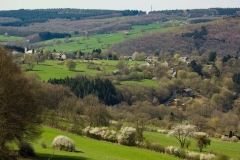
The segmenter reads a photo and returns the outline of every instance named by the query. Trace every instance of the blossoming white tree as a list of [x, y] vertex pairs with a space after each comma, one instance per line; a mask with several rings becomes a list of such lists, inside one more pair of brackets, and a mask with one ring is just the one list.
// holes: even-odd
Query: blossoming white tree
[[192, 137], [195, 131], [195, 126], [193, 125], [186, 125], [182, 124], [178, 124], [174, 126], [171, 131], [169, 131], [168, 135], [175, 137], [180, 143], [181, 147], [183, 148], [185, 144], [186, 140], [188, 137]]

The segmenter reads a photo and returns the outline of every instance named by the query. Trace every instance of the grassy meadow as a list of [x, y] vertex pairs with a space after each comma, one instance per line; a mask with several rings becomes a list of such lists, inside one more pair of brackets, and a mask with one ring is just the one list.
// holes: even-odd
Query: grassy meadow
[[[61, 65], [57, 64], [61, 61], [53, 60], [47, 60], [44, 62], [40, 62], [34, 66], [34, 67], [32, 71], [27, 71], [26, 74], [35, 73], [41, 78], [39, 79], [46, 81], [50, 79], [51, 78], [60, 78], [71, 77], [77, 74], [85, 74], [91, 76], [97, 75], [98, 74], [102, 74], [103, 72], [110, 73], [118, 69], [114, 66], [120, 61], [116, 60], [96, 60], [90, 61], [91, 63], [87, 61], [77, 60], [76, 59], [77, 65], [75, 69], [76, 70], [71, 71], [67, 69], [64, 65]], [[154, 86], [156, 83], [150, 80], [141, 80], [143, 81], [139, 81], [139, 83], [143, 83], [148, 85]], [[127, 65], [132, 66], [136, 64], [144, 64], [147, 62], [141, 61], [129, 61]], [[92, 69], [88, 69], [87, 67], [89, 64], [92, 65], [90, 64], [94, 62], [94, 66], [99, 66], [100, 70]], [[28, 66], [24, 65], [22, 66], [28, 68], [26, 67]]]
[[[79, 136], [65, 132], [54, 129], [47, 127], [43, 127], [44, 131], [42, 135], [42, 139], [35, 143], [34, 144], [35, 151], [39, 159], [63, 160], [100, 160], [104, 160], [108, 159], [113, 160], [138, 160], [142, 159], [147, 160], [157, 160], [161, 159], [168, 160], [177, 160], [178, 158], [166, 155], [151, 151], [134, 147], [123, 146], [113, 143], [102, 141], [100, 141], [81, 136]], [[59, 135], [63, 135], [68, 137], [75, 141], [76, 147], [77, 152], [69, 152], [53, 150], [51, 147], [51, 144], [54, 138]], [[44, 140], [48, 148], [41, 148], [41, 142], [43, 140]]]
[[62, 42], [59, 44], [55, 44], [54, 41], [56, 40], [53, 40], [45, 41], [46, 44], [51, 43], [54, 45], [44, 47], [40, 49], [46, 49], [52, 51], [55, 49], [57, 52], [64, 51], [73, 51], [80, 50], [83, 52], [91, 52], [95, 48], [107, 49], [113, 44], [117, 43], [122, 42], [130, 38], [134, 38], [137, 37], [142, 36], [149, 33], [158, 32], [170, 29], [172, 27], [162, 27], [164, 23], [154, 23], [156, 24], [140, 25], [133, 26], [130, 32], [126, 31], [121, 31], [110, 34], [104, 34], [90, 35], [88, 39], [84, 36], [76, 37], [72, 37], [68, 40], [71, 42], [66, 43], [64, 38], [62, 39], [58, 39]]
[[[211, 138], [211, 145], [206, 148], [203, 149], [203, 153], [210, 152], [219, 153], [217, 154], [221, 153], [225, 154], [232, 158], [240, 158], [240, 142], [223, 142], [219, 139], [217, 139]], [[165, 147], [168, 146], [176, 146], [180, 147], [180, 143], [179, 142], [176, 138], [167, 136], [167, 134], [163, 134], [151, 132], [144, 132], [144, 135], [146, 139], [149, 139], [159, 143]], [[194, 151], [198, 152], [199, 151], [197, 147], [196, 146], [196, 140], [192, 139], [191, 140], [191, 144], [188, 150], [190, 151]]]
[[22, 37], [8, 36], [0, 35], [0, 41], [10, 41], [21, 40], [25, 39]]

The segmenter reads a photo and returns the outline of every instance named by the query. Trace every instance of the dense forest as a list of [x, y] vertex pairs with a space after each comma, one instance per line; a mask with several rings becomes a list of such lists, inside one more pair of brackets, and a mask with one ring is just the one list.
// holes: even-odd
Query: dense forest
[[154, 14], [159, 13], [169, 15], [173, 15], [187, 17], [194, 18], [198, 17], [211, 16], [216, 16], [229, 15], [233, 15], [238, 11], [240, 11], [240, 8], [211, 8], [209, 9], [194, 9], [188, 10], [190, 9], [184, 10], [171, 10], [153, 11], [148, 13], [150, 14]]
[[153, 54], [151, 53], [160, 54], [168, 54], [172, 55], [178, 53], [181, 55], [191, 54], [192, 55], [202, 55], [207, 54], [211, 51], [215, 51], [220, 56], [229, 54], [233, 56], [238, 56], [240, 49], [239, 33], [240, 21], [240, 17], [230, 17], [226, 19], [217, 20], [210, 22], [202, 24], [188, 25], [180, 27], [174, 28], [165, 32], [156, 33], [152, 34], [145, 35], [145, 36], [127, 40], [127, 41], [117, 44], [113, 45], [111, 49], [112, 50], [118, 53], [122, 53], [127, 55], [131, 55], [135, 52], [144, 52], [148, 54]]
[[121, 30], [127, 30], [131, 29], [132, 25], [143, 25], [158, 22], [167, 21], [166, 16], [162, 14], [149, 15], [143, 14], [144, 15], [135, 16], [131, 16], [127, 18], [122, 17], [118, 17], [112, 18], [108, 17], [104, 19], [92, 19], [76, 20], [72, 21], [65, 19], [51, 19], [44, 23], [34, 23], [29, 26], [14, 27], [6, 26], [1, 26], [0, 24], [0, 34], [3, 34], [8, 33], [8, 35], [12, 36], [16, 36], [25, 37], [40, 33], [41, 32], [64, 33], [68, 33], [72, 34], [74, 33], [78, 33], [78, 35], [85, 35], [86, 31], [90, 35], [97, 34], [110, 33], [115, 32]]
[[119, 103], [122, 101], [122, 97], [121, 93], [117, 91], [112, 83], [108, 79], [102, 80], [98, 78], [92, 79], [86, 77], [80, 76], [79, 76], [75, 78], [69, 78], [69, 77], [62, 79], [51, 79], [48, 81], [49, 83], [62, 85], [70, 87], [71, 91], [73, 91], [76, 96], [81, 99], [90, 94], [96, 95], [101, 101], [107, 105], [114, 105]]
[[107, 15], [112, 15], [113, 17], [117, 15], [120, 16], [133, 16], [138, 14], [142, 14], [146, 13], [141, 11], [135, 10], [125, 10], [121, 11], [111, 10], [103, 10], [83, 9], [69, 9], [65, 8], [67, 9], [46, 9], [28, 10], [24, 9], [16, 10], [4, 11], [0, 11], [0, 17], [9, 17], [18, 18], [19, 20], [20, 21], [8, 22], [4, 22], [0, 24], [3, 26], [27, 26], [31, 24], [32, 23], [42, 23], [47, 21], [50, 19], [55, 19], [57, 18], [75, 20], [79, 20], [90, 17], [100, 18], [100, 16]]

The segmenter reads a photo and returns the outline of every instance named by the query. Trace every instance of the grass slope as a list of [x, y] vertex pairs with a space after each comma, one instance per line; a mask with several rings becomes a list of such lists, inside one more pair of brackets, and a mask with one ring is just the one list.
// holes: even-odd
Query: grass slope
[[22, 37], [8, 36], [0, 35], [0, 41], [10, 41], [21, 40], [25, 39]]
[[[107, 73], [111, 73], [118, 69], [114, 66], [120, 61], [116, 60], [103, 60], [89, 61], [93, 63], [94, 63], [95, 66], [99, 66], [100, 67], [100, 71], [93, 69], [88, 69], [87, 67], [89, 64], [85, 60], [84, 63], [80, 60], [76, 60], [77, 64], [77, 65], [74, 71], [70, 71], [63, 65], [58, 65], [59, 61], [47, 60], [45, 62], [41, 62], [37, 65], [35, 65], [32, 71], [28, 71], [27, 74], [34, 73], [38, 74], [41, 79], [42, 80], [46, 81], [50, 79], [51, 78], [60, 78], [71, 77], [79, 73], [86, 74], [90, 76], [93, 76], [97, 74], [102, 74], [103, 70]], [[150, 80], [142, 80], [137, 82], [152, 86], [156, 86], [158, 84]], [[127, 65], [132, 66], [136, 64], [144, 64], [147, 62], [141, 61], [129, 61]], [[28, 66], [23, 66], [26, 67]]]
[[[95, 140], [85, 137], [75, 135], [47, 127], [43, 127], [44, 131], [42, 137], [45, 141], [47, 145], [47, 148], [41, 148], [40, 141], [34, 144], [34, 148], [39, 159], [47, 159], [51, 157], [52, 160], [75, 160], [73, 159], [80, 160], [104, 160], [108, 159], [113, 160], [141, 160], [139, 159], [148, 160], [157, 160], [161, 159], [168, 160], [174, 160], [178, 158], [170, 156], [147, 150], [141, 149], [134, 147], [122, 146], [117, 144], [109, 143], [111, 142], [99, 141]], [[67, 136], [75, 141], [76, 145], [76, 150], [79, 152], [69, 152], [53, 150], [51, 147], [51, 141], [58, 135], [63, 135]]]
[[[171, 27], [162, 28], [164, 27], [162, 27], [164, 23], [154, 23], [156, 24], [140, 25], [133, 26], [131, 31], [127, 34], [123, 31], [118, 32], [110, 34], [101, 34], [93, 35], [89, 36], [89, 39], [83, 36], [77, 37], [73, 37], [68, 40], [72, 41], [68, 43], [64, 42], [64, 39], [60, 39], [62, 43], [58, 44], [53, 44], [52, 46], [48, 46], [41, 49], [46, 49], [52, 51], [55, 49], [59, 52], [60, 51], [75, 51], [80, 50], [84, 52], [91, 52], [95, 48], [108, 49], [110, 45], [121, 42], [125, 41], [127, 39], [138, 37], [142, 36], [149, 33], [158, 32], [165, 30], [167, 30]], [[51, 43], [54, 41], [52, 40], [48, 40], [50, 41], [45, 41], [45, 43]], [[141, 31], [144, 30], [144, 32]]]
[[[77, 65], [75, 70], [73, 71], [68, 70], [64, 65], [60, 65], [56, 64], [60, 61], [49, 61], [51, 60], [43, 62], [42, 62], [37, 65], [35, 65], [32, 71], [28, 71], [27, 74], [31, 73], [35, 73], [39, 75], [41, 79], [42, 80], [46, 81], [50, 79], [51, 78], [60, 78], [71, 77], [78, 73], [81, 73], [86, 74], [92, 76], [102, 72], [95, 70], [86, 68], [88, 64], [86, 63], [77, 62]], [[106, 71], [107, 72], [111, 72], [115, 70], [115, 67], [111, 66], [104, 66]]]
[[[221, 140], [217, 139], [211, 139], [211, 145], [206, 148], [203, 149], [203, 153], [212, 151], [216, 153], [222, 153], [228, 155], [229, 157], [236, 158], [240, 158], [240, 142], [222, 142]], [[144, 132], [144, 136], [148, 139], [154, 140], [155, 141], [161, 144], [166, 147], [167, 146], [179, 146], [180, 148], [180, 144], [179, 142], [176, 138], [167, 136], [166, 134], [155, 133], [151, 132]], [[199, 151], [197, 147], [196, 146], [196, 140], [192, 139], [191, 140], [191, 144], [189, 148], [190, 151]]]

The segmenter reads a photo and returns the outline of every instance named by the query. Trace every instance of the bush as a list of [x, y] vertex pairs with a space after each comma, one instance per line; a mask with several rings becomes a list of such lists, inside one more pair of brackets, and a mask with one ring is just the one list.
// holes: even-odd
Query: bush
[[230, 137], [229, 139], [228, 137], [223, 135], [221, 138], [221, 141], [230, 141]]
[[41, 146], [42, 148], [46, 148], [47, 147], [44, 139], [42, 139], [41, 142]]
[[78, 135], [82, 135], [82, 133], [83, 135], [82, 130], [79, 125], [73, 124], [73, 126], [72, 124], [68, 130], [68, 132], [73, 133]]
[[238, 142], [239, 141], [238, 137], [234, 136], [230, 138], [230, 141], [233, 142]]
[[188, 152], [185, 154], [185, 158], [188, 160], [199, 160], [200, 158], [200, 153], [194, 152]]
[[213, 154], [202, 154], [195, 152], [186, 152], [185, 157], [187, 160], [214, 160], [216, 156]]
[[179, 147], [169, 146], [165, 148], [165, 153], [171, 155], [175, 155], [173, 156], [179, 157], [180, 155], [180, 151], [181, 151]]
[[191, 141], [190, 140], [186, 140], [185, 144], [184, 144], [187, 149], [188, 149], [191, 144]]
[[52, 148], [54, 149], [68, 151], [70, 152], [75, 151], [75, 145], [74, 141], [69, 138], [65, 136], [60, 135], [60, 136], [55, 137], [52, 143]]
[[144, 148], [158, 152], [164, 153], [165, 150], [164, 147], [159, 144], [159, 143], [151, 141], [152, 140], [145, 140], [144, 146], [141, 147]]
[[214, 159], [217, 160], [229, 160], [230, 159], [227, 155], [221, 154], [220, 154]]
[[216, 156], [213, 154], [200, 154], [200, 160], [214, 160]]
[[85, 135], [91, 138], [97, 139], [100, 140], [104, 140], [112, 142], [117, 142], [116, 133], [114, 130], [110, 130], [106, 127], [98, 128], [100, 127], [86, 127], [84, 130]]
[[122, 144], [123, 145], [132, 146], [136, 145], [135, 141], [136, 129], [132, 127], [122, 127], [120, 131], [120, 134], [118, 136], [118, 143]]
[[35, 153], [33, 147], [31, 146], [32, 145], [26, 142], [20, 142], [18, 146], [19, 147], [19, 151], [18, 152], [21, 157], [34, 157], [35, 155]]

